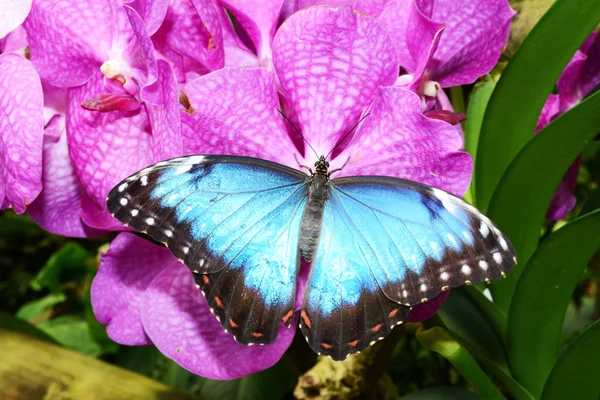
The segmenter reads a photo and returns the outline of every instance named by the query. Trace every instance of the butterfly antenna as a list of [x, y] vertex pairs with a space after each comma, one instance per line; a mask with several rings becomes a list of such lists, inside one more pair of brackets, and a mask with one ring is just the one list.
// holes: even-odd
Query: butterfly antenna
[[337, 147], [339, 145], [344, 142], [344, 141], [360, 124], [363, 121], [371, 114], [369, 113], [368, 113], [360, 119], [337, 143], [331, 150], [327, 155], [325, 158], [326, 160], [330, 156]]
[[297, 133], [301, 136], [304, 141], [310, 148], [313, 151], [317, 158], [319, 157], [318, 153], [316, 151], [310, 144], [303, 135], [302, 133], [293, 123], [279, 108], [278, 111], [282, 116], [283, 116], [285, 120], [287, 120]]

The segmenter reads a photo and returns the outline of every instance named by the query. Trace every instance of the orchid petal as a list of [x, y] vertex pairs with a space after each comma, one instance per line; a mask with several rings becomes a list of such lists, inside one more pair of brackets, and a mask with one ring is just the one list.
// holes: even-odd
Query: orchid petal
[[99, 322], [107, 325], [107, 334], [116, 342], [128, 345], [135, 345], [152, 344], [144, 330], [142, 322], [142, 305], [147, 288], [160, 272], [172, 265], [178, 264], [167, 249], [156, 246], [150, 242], [130, 233], [121, 233], [112, 242], [108, 251], [102, 255], [100, 265], [91, 287], [91, 301], [96, 318]]
[[336, 166], [345, 162], [349, 156], [348, 164], [335, 176], [372, 175], [392, 176], [415, 181], [442, 189], [460, 197], [465, 193], [471, 180], [472, 162], [470, 155], [462, 151], [463, 144], [461, 135], [455, 127], [443, 121], [427, 118], [421, 113], [419, 96], [405, 88], [395, 87], [380, 88], [380, 95], [373, 103], [365, 120], [348, 146], [334, 161]]
[[370, 103], [377, 94], [378, 87], [394, 84], [399, 72], [396, 52], [392, 38], [376, 20], [348, 7], [333, 8], [325, 6], [315, 6], [296, 13], [283, 23], [277, 32], [273, 46], [273, 61], [280, 80], [283, 93], [296, 112], [305, 138], [320, 153], [327, 154], [336, 143], [357, 122], [363, 108]]
[[178, 262], [167, 267], [155, 278], [145, 292], [142, 308], [143, 312], [143, 324], [146, 332], [161, 352], [188, 370], [205, 377], [215, 379], [231, 379], [247, 375], [270, 367], [280, 359], [291, 343], [295, 332], [295, 328], [286, 328], [282, 323], [277, 340], [273, 344], [264, 346], [246, 346], [236, 343], [232, 335], [225, 332], [217, 319], [209, 310], [208, 304], [196, 287], [192, 273], [188, 268]]
[[0, 13], [0, 39], [4, 38], [9, 33], [21, 25], [31, 10], [32, 0], [3, 0], [2, 9], [2, 13]]
[[284, 0], [222, 0], [223, 4], [234, 16], [239, 24], [245, 29], [256, 48], [259, 60], [267, 59], [271, 59], [271, 42], [275, 34], [281, 10]]
[[11, 207], [18, 213], [23, 213], [28, 205], [36, 198], [42, 188], [43, 115], [43, 93], [39, 76], [30, 61], [15, 53], [0, 54], [0, 112], [3, 116], [0, 120], [0, 209]]
[[197, 79], [186, 86], [186, 93], [195, 112], [190, 116], [183, 115], [184, 154], [225, 154], [249, 156], [263, 158], [293, 167], [297, 166], [294, 159], [295, 148], [286, 132], [279, 110], [279, 103], [274, 83], [276, 78], [273, 72], [262, 69], [231, 69], [216, 71]]

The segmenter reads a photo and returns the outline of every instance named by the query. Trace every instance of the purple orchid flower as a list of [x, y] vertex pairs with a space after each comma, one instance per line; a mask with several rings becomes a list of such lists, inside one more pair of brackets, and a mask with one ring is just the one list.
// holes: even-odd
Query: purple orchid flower
[[450, 103], [441, 89], [449, 87], [472, 83], [479, 77], [488, 73], [496, 64], [507, 41], [510, 30], [510, 23], [515, 14], [506, 0], [379, 0], [375, 1], [357, 0], [340, 0], [326, 2], [322, 0], [295, 0], [289, 9], [296, 10], [316, 4], [346, 4], [377, 19], [390, 32], [396, 44], [400, 64], [408, 74], [400, 76], [396, 84], [408, 86], [422, 96], [433, 99], [439, 95], [437, 102], [429, 102], [425, 109], [440, 108], [452, 111]]
[[[350, 139], [340, 145], [331, 162], [331, 169], [347, 164], [337, 175], [387, 175], [410, 179], [435, 186], [461, 196], [470, 184], [472, 165], [471, 157], [462, 150], [462, 138], [453, 126], [445, 122], [428, 118], [421, 113], [419, 96], [405, 88], [392, 86], [400, 72], [394, 40], [376, 20], [350, 8], [313, 7], [293, 14], [278, 30], [272, 43], [273, 70], [261, 68], [224, 68], [202, 76], [187, 85], [185, 90], [194, 113], [181, 113], [183, 155], [200, 154], [227, 154], [260, 157], [297, 168], [296, 155], [301, 162], [315, 159], [289, 131], [278, 110], [282, 100], [306, 139], [319, 152], [326, 155], [363, 115], [369, 114]], [[170, 252], [129, 233], [122, 233], [113, 242], [108, 252], [103, 255], [98, 273], [92, 285], [92, 302], [97, 319], [107, 325], [107, 332], [114, 341], [129, 345], [154, 344], [167, 356], [194, 373], [211, 378], [230, 379], [268, 368], [279, 360], [292, 341], [295, 330], [281, 327], [278, 338], [273, 345], [248, 347], [236, 343], [210, 312], [205, 300], [195, 287], [191, 271], [172, 256]], [[431, 302], [413, 309], [412, 320], [421, 320], [434, 313], [446, 297], [447, 292]], [[301, 299], [307, 270], [300, 275], [297, 299]]]
[[[149, 3], [132, 2], [144, 12], [144, 19], [132, 8], [112, 0], [80, 2], [69, 4], [55, 0], [36, 0], [24, 26], [30, 37], [29, 45], [33, 64], [42, 74], [42, 81], [52, 87], [67, 87], [64, 119], [67, 135], [63, 138], [60, 118], [50, 127], [47, 151], [56, 155], [47, 157], [48, 176], [70, 176], [60, 182], [68, 185], [60, 188], [52, 181], [33, 217], [47, 229], [53, 232], [81, 236], [97, 229], [121, 229], [122, 225], [107, 213], [105, 203], [106, 194], [123, 176], [148, 164], [181, 153], [179, 110], [176, 83], [170, 66], [164, 61], [156, 61], [152, 42], [145, 29], [157, 29], [166, 8], [160, 1]], [[70, 220], [53, 217], [47, 206], [54, 205], [56, 200], [63, 205], [77, 206], [76, 214], [80, 214], [85, 226]], [[67, 148], [71, 163], [60, 159], [66, 155]]]
[[[536, 129], [536, 134], [553, 120], [576, 105], [596, 87], [600, 84], [600, 35], [596, 32], [592, 32], [571, 60], [563, 72], [557, 83], [557, 94], [551, 94], [543, 108]], [[582, 158], [578, 157], [568, 170], [556, 191], [546, 216], [548, 220], [556, 221], [565, 217], [574, 207], [577, 199], [573, 195]]]
[[31, 10], [32, 0], [4, 0], [2, 6], [2, 13], [0, 13], [0, 39], [4, 38], [11, 32], [21, 25]]
[[11, 208], [18, 213], [23, 213], [31, 202], [37, 197], [42, 188], [42, 154], [44, 121], [43, 116], [43, 101], [42, 88], [39, 76], [31, 63], [20, 55], [9, 52], [0, 55], [0, 112], [3, 116], [0, 120], [0, 209]]

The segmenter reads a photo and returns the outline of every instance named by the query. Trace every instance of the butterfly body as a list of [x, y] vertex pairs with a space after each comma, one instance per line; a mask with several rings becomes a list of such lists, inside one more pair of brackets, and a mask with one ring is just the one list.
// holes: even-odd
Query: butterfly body
[[191, 270], [211, 309], [226, 330], [239, 342], [247, 345], [273, 343], [281, 322], [290, 327], [295, 311], [296, 285], [302, 257], [311, 264], [300, 313], [300, 327], [309, 344], [316, 352], [340, 359], [364, 349], [373, 342], [386, 336], [392, 328], [407, 318], [411, 307], [436, 296], [444, 290], [467, 283], [488, 282], [505, 274], [515, 262], [514, 251], [505, 237], [488, 219], [471, 206], [443, 191], [413, 182], [387, 177], [362, 176], [331, 179], [328, 162], [321, 156], [312, 175], [275, 163], [248, 157], [208, 155], [183, 157], [158, 163], [127, 178], [110, 192], [107, 201], [108, 210], [122, 222], [164, 244]]

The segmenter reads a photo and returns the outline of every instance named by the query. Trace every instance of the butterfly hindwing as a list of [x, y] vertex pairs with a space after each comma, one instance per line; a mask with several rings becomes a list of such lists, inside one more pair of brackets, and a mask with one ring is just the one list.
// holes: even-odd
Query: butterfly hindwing
[[317, 252], [305, 291], [300, 319], [301, 329], [309, 344], [315, 352], [331, 356], [334, 360], [341, 360], [352, 354], [363, 350], [375, 341], [383, 338], [391, 332], [392, 328], [406, 319], [410, 309], [389, 300], [378, 286], [366, 262], [356, 259], [361, 256], [355, 252], [358, 248], [355, 239], [344, 223], [344, 211], [335, 198], [325, 203], [322, 234]]
[[109, 211], [122, 222], [164, 244], [193, 271], [198, 287], [203, 291], [209, 305], [227, 331], [243, 344], [266, 344], [275, 341], [280, 320], [289, 325], [293, 312], [299, 257], [297, 247], [301, 216], [306, 199], [306, 175], [287, 167], [266, 161], [244, 157], [222, 156], [189, 156], [162, 162], [149, 167], [126, 179], [109, 193], [107, 203]]
[[392, 178], [378, 177], [354, 177], [333, 180], [331, 194], [345, 210], [347, 226], [357, 238], [358, 248], [368, 259], [368, 265], [378, 283], [388, 298], [399, 303], [412, 306], [437, 296], [443, 290], [465, 284], [490, 281], [505, 275], [515, 263], [515, 252], [508, 240], [490, 220], [469, 204], [441, 190], [416, 183]]
[[492, 222], [467, 203], [438, 189], [399, 179], [380, 177], [353, 177], [331, 180], [329, 198], [326, 202], [321, 237], [305, 292], [301, 314], [302, 330], [312, 348], [316, 351], [340, 359], [366, 347], [373, 341], [386, 336], [395, 325], [407, 318], [409, 307], [436, 297], [442, 291], [468, 283], [489, 281], [503, 275], [515, 264], [515, 253], [507, 239]]

